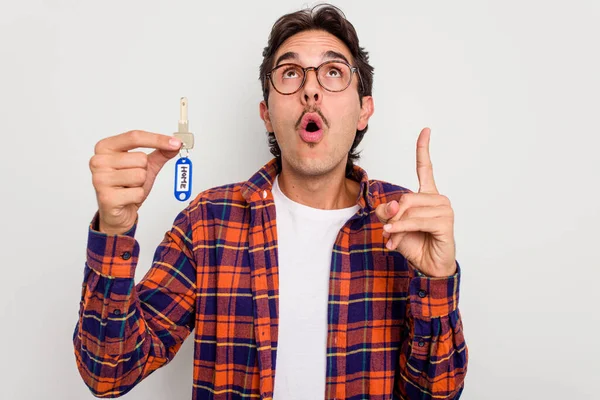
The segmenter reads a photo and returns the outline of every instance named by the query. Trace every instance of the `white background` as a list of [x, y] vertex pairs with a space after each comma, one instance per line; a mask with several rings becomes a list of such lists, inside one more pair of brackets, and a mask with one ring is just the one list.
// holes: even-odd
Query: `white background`
[[[598, 268], [599, 206], [598, 118], [600, 114], [600, 6], [598, 1], [492, 1], [369, 2], [337, 1], [355, 27], [375, 66], [374, 95], [376, 110], [362, 145], [362, 165], [372, 178], [386, 180], [416, 190], [415, 143], [421, 127], [432, 127], [431, 154], [438, 188], [452, 200], [456, 215], [457, 255], [463, 269], [460, 305], [471, 359], [463, 399], [599, 399], [597, 379], [600, 372]], [[180, 96], [188, 96], [191, 131], [195, 133], [193, 191], [247, 179], [271, 158], [257, 107], [262, 97], [257, 72], [272, 24], [280, 16], [308, 5], [300, 1], [213, 2], [183, 1], [0, 1], [1, 264], [0, 318], [0, 399], [92, 399], [76, 369], [72, 344], [84, 264], [88, 225], [97, 207], [88, 164], [97, 140], [136, 128], [171, 135], [177, 128]], [[184, 205], [173, 198], [173, 160], [159, 176], [150, 197], [141, 209], [137, 238], [142, 249], [137, 278], [148, 270], [154, 250]], [[125, 397], [130, 400], [191, 399], [192, 375], [192, 340], [188, 340], [172, 363], [150, 376]]]

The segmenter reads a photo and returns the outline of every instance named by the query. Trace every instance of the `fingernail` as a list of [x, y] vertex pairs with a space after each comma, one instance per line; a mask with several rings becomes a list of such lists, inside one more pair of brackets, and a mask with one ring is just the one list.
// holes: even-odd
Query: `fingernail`
[[383, 226], [383, 229], [388, 232], [391, 230], [392, 226], [391, 224], [387, 224]]
[[171, 140], [170, 138], [169, 145], [173, 148], [179, 148], [181, 145], [181, 141], [177, 139], [173, 138]]
[[387, 247], [390, 251], [392, 248], [392, 243], [391, 238], [386, 244], [386, 249]]

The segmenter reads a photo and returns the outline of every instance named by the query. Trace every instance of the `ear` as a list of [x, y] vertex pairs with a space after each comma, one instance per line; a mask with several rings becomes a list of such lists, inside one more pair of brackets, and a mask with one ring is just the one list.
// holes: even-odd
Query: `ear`
[[259, 109], [261, 119], [263, 120], [266, 128], [268, 132], [273, 132], [273, 128], [271, 122], [268, 107], [265, 101], [264, 100], [260, 102]]
[[368, 124], [369, 119], [374, 112], [374, 102], [372, 96], [364, 96], [362, 99], [362, 104], [361, 111], [357, 125], [357, 130], [363, 130]]

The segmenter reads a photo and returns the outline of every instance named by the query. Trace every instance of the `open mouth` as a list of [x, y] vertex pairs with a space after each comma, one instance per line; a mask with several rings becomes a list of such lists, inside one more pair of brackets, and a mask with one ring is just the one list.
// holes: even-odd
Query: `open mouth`
[[302, 118], [300, 125], [303, 129], [309, 132], [315, 132], [323, 128], [323, 122], [319, 114], [315, 113], [306, 113]]
[[308, 123], [305, 129], [307, 130], [305, 131], [312, 132], [310, 133], [318, 131], [320, 129], [316, 122], [312, 121]]
[[308, 113], [303, 116], [301, 120], [300, 129], [299, 133], [303, 141], [310, 143], [317, 143], [322, 140], [323, 134], [323, 122], [319, 114], [315, 113]]

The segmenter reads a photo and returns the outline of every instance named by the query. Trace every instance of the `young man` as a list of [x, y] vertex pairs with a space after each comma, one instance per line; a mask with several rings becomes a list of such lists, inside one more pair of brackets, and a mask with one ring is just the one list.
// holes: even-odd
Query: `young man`
[[[364, 135], [374, 108], [371, 94], [373, 70], [352, 26], [337, 9], [327, 5], [283, 16], [273, 27], [259, 72], [265, 96], [259, 111], [268, 131], [271, 150], [275, 158], [245, 182], [214, 188], [199, 194], [177, 217], [156, 252], [151, 269], [137, 286], [133, 279], [140, 248], [134, 238], [138, 209], [147, 196], [161, 167], [178, 153], [181, 143], [168, 136], [135, 130], [99, 141], [90, 163], [100, 210], [91, 222], [79, 320], [74, 335], [76, 362], [83, 379], [96, 396], [117, 397], [127, 392], [148, 375], [171, 360], [191, 331], [195, 329], [193, 399], [212, 399], [459, 399], [468, 362], [458, 304], [460, 270], [456, 264], [452, 205], [436, 188], [429, 156], [429, 129], [422, 130], [417, 143], [418, 194], [388, 183], [368, 179], [366, 172], [353, 163], [358, 157], [354, 150]], [[129, 151], [140, 146], [157, 149], [149, 155]]]

